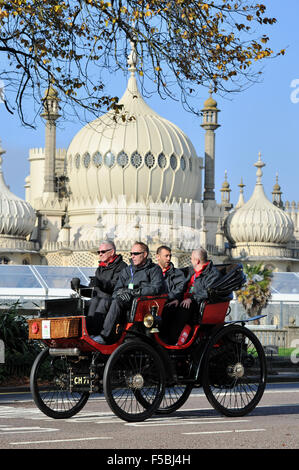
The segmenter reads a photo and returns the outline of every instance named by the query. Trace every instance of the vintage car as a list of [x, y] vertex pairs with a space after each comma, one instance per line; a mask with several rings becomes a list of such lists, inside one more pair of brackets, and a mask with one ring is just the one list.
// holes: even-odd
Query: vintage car
[[101, 345], [94, 341], [87, 331], [84, 310], [85, 299], [81, 295], [68, 299], [48, 300], [46, 310], [37, 317], [29, 320], [29, 338], [42, 342], [42, 349], [32, 367], [30, 381], [31, 390], [36, 404], [42, 412], [53, 418], [68, 418], [79, 412], [84, 407], [91, 393], [103, 393], [110, 407], [119, 418], [128, 421], [141, 421], [151, 417], [154, 413], [167, 414], [177, 410], [185, 403], [194, 387], [202, 387], [208, 400], [216, 410], [226, 416], [235, 417], [243, 416], [252, 411], [260, 401], [266, 385], [266, 361], [263, 347], [255, 334], [244, 325], [255, 318], [236, 321], [225, 321], [233, 291], [245, 283], [242, 265], [222, 265], [223, 277], [209, 290], [209, 299], [201, 304], [197, 317], [193, 323], [184, 327], [175, 344], [170, 344], [160, 335], [159, 328], [163, 319], [163, 309], [168, 295], [141, 297], [134, 300], [130, 311], [125, 312], [122, 321], [116, 325], [114, 344]]

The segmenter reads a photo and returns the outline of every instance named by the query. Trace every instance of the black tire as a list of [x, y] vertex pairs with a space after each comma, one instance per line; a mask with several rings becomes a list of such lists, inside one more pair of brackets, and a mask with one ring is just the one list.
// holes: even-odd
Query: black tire
[[159, 407], [156, 411], [157, 414], [169, 414], [175, 411], [181, 407], [188, 399], [194, 386], [190, 384], [185, 385], [181, 384], [175, 384], [172, 386], [166, 386], [164, 396], [161, 403]]
[[33, 398], [37, 406], [43, 413], [52, 418], [59, 419], [69, 418], [79, 412], [85, 405], [89, 397], [89, 392], [70, 392], [68, 389], [68, 376], [69, 360], [65, 357], [51, 357], [48, 348], [42, 351], [35, 360], [32, 367], [30, 377], [30, 387]]
[[262, 345], [254, 333], [240, 325], [232, 325], [222, 329], [211, 339], [203, 359], [203, 368], [202, 383], [205, 394], [212, 406], [223, 415], [231, 417], [238, 417], [246, 415], [256, 407], [263, 395], [266, 384], [267, 371], [265, 354]]
[[142, 421], [152, 416], [160, 404], [164, 396], [165, 382], [165, 372], [163, 364], [159, 355], [153, 348], [145, 343], [131, 341], [123, 344], [113, 352], [106, 364], [103, 377], [103, 384], [104, 392], [107, 402], [114, 413], [120, 418], [129, 422], [133, 422]]

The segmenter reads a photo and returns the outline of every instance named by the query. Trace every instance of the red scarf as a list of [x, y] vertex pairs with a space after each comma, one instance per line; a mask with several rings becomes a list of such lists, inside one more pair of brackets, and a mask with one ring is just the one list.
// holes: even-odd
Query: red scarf
[[113, 263], [115, 259], [116, 259], [118, 255], [115, 255], [110, 261], [106, 262], [99, 262], [99, 266], [107, 267], [109, 264]]
[[166, 272], [170, 269], [171, 266], [169, 264], [169, 266], [163, 269], [162, 270], [163, 277], [165, 277]]
[[194, 269], [194, 274], [192, 275], [188, 284], [187, 289], [184, 295], [184, 299], [191, 297], [193, 295], [192, 292], [194, 287], [195, 281], [202, 273], [209, 264], [210, 262], [209, 260], [207, 263], [203, 264], [199, 271], [195, 271]]

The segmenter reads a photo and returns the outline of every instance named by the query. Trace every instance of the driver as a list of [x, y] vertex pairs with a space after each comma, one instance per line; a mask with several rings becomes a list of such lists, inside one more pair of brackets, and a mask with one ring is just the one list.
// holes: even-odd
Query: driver
[[[88, 313], [86, 319], [87, 330], [89, 334], [97, 334], [102, 327], [106, 315], [110, 307], [112, 300], [112, 295], [120, 273], [127, 265], [123, 260], [121, 255], [116, 253], [116, 248], [114, 242], [110, 241], [105, 241], [100, 244], [98, 252], [99, 258], [99, 265], [95, 272], [95, 276], [91, 278], [89, 288], [93, 287], [93, 296], [89, 303]], [[76, 278], [71, 280], [71, 287], [74, 288], [74, 282]], [[78, 288], [83, 288], [85, 287], [79, 284]]]
[[93, 340], [101, 344], [106, 344], [113, 331], [113, 328], [122, 311], [130, 308], [134, 297], [140, 296], [155, 295], [165, 292], [165, 287], [162, 272], [159, 266], [153, 263], [149, 257], [149, 249], [147, 245], [142, 242], [135, 242], [131, 251], [131, 264], [124, 269], [121, 272], [113, 293], [113, 301], [104, 321], [103, 328], [100, 335], [93, 337]]

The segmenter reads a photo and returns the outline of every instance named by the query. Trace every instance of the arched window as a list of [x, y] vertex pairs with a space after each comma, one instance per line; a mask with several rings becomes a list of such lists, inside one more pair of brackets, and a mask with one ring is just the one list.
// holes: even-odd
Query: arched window
[[141, 165], [142, 161], [142, 158], [140, 154], [136, 151], [131, 155], [131, 164], [136, 168], [137, 168]]
[[165, 155], [162, 153], [160, 153], [158, 157], [158, 164], [161, 169], [165, 168], [167, 163], [167, 161]]
[[94, 163], [95, 167], [100, 167], [102, 163], [102, 156], [100, 152], [96, 152], [93, 156], [92, 161], [93, 159], [93, 165]]
[[148, 152], [145, 156], [145, 163], [148, 168], [152, 168], [155, 164], [155, 158], [151, 152]]

